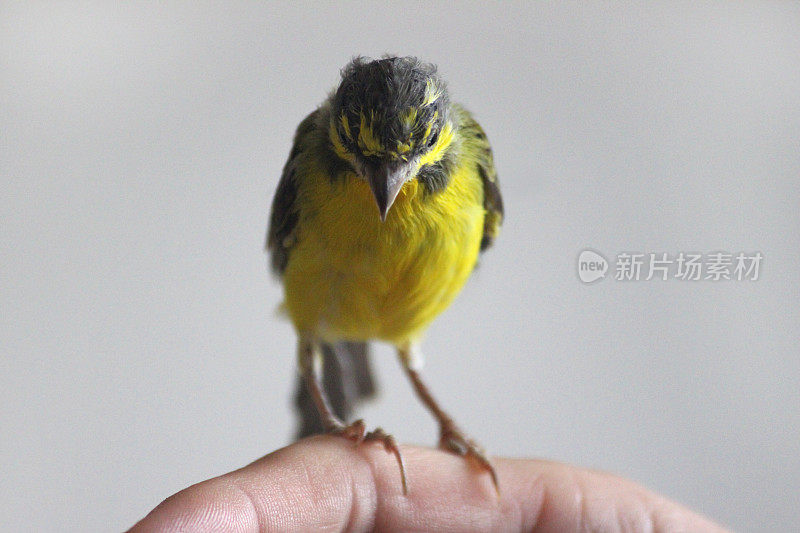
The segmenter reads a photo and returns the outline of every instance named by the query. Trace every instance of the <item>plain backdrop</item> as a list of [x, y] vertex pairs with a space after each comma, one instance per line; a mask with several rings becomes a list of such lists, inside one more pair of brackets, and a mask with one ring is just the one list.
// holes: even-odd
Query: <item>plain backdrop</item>
[[[295, 378], [295, 337], [290, 324], [276, 314], [282, 288], [268, 273], [263, 247], [269, 205], [297, 123], [337, 84], [339, 69], [354, 55], [413, 54], [438, 63], [455, 99], [472, 109], [492, 140], [507, 212], [503, 232], [453, 306], [434, 323], [423, 346], [428, 384], [460, 423], [495, 455], [551, 458], [626, 475], [738, 530], [789, 531], [800, 521], [800, 284], [800, 5], [794, 2], [484, 3], [402, 2], [370, 7], [353, 4], [171, 3], [3, 3], [0, 9], [0, 426], [0, 530], [104, 531], [126, 529], [168, 495], [192, 483], [237, 468], [290, 441], [294, 423], [290, 400]], [[599, 251], [611, 260], [620, 252], [762, 252], [759, 281], [578, 281], [575, 260], [584, 247]], [[390, 349], [379, 345], [374, 358], [382, 394], [358, 414], [408, 443], [434, 444], [437, 427], [413, 396]]]

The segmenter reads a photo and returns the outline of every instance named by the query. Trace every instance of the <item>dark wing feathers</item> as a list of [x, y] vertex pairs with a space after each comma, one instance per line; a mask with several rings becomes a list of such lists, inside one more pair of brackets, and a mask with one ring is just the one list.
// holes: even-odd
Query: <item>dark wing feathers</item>
[[292, 149], [285, 165], [273, 200], [269, 226], [267, 234], [266, 247], [271, 255], [271, 263], [273, 270], [279, 275], [285, 270], [288, 260], [288, 255], [294, 241], [294, 233], [298, 220], [298, 212], [295, 204], [297, 193], [295, 178], [298, 158], [302, 150], [302, 146], [315, 127], [315, 122], [319, 109], [307, 116], [299, 125], [295, 135]]
[[485, 132], [469, 113], [459, 106], [461, 117], [461, 132], [464, 138], [464, 143], [468, 143], [467, 151], [476, 159], [477, 169], [483, 183], [484, 195], [484, 207], [486, 211], [484, 222], [484, 231], [480, 247], [481, 251], [489, 248], [497, 236], [503, 219], [504, 209], [491, 148]]

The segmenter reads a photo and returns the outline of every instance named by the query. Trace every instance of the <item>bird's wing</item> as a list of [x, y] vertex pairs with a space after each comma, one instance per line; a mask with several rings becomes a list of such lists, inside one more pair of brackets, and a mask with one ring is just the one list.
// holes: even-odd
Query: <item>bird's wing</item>
[[298, 220], [298, 214], [296, 205], [297, 187], [295, 174], [297, 166], [297, 162], [307, 138], [313, 131], [319, 110], [315, 110], [304, 119], [298, 126], [291, 151], [282, 173], [272, 204], [271, 215], [266, 240], [266, 247], [271, 255], [271, 265], [274, 272], [281, 275], [287, 266], [289, 253], [295, 241], [295, 231]]
[[467, 111], [461, 108], [462, 117], [461, 130], [464, 137], [464, 143], [469, 145], [467, 150], [476, 160], [477, 168], [483, 184], [484, 198], [484, 207], [486, 211], [484, 222], [484, 230], [480, 248], [482, 252], [489, 247], [497, 236], [503, 219], [503, 203], [501, 195], [491, 147], [483, 129]]

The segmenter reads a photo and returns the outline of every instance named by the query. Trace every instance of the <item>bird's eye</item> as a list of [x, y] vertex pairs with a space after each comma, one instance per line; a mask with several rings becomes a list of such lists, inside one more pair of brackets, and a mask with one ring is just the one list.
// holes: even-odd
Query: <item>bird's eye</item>
[[427, 144], [428, 148], [429, 148], [433, 147], [436, 143], [438, 139], [438, 132], [437, 132], [432, 135]]

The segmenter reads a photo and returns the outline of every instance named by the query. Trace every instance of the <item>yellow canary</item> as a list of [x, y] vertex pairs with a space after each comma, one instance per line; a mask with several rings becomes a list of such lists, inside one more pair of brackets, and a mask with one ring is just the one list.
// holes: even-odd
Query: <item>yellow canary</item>
[[[304, 386], [299, 393], [299, 404], [315, 409], [321, 429], [358, 441], [378, 440], [398, 458], [405, 493], [406, 483], [403, 461], [394, 439], [379, 429], [366, 434], [363, 420], [347, 424], [341, 419], [349, 411], [345, 401], [370, 392], [364, 344], [375, 339], [395, 345], [399, 358], [418, 395], [440, 424], [440, 447], [472, 458], [489, 472], [497, 488], [495, 471], [479, 446], [464, 434], [435, 401], [418, 374], [422, 363], [417, 344], [430, 322], [450, 304], [471, 274], [479, 255], [497, 236], [504, 212], [490, 146], [482, 128], [463, 107], [450, 101], [447, 88], [434, 66], [410, 57], [385, 57], [379, 60], [355, 59], [343, 69], [341, 84], [321, 105], [300, 123], [273, 201], [267, 243], [273, 268], [282, 278], [285, 295], [285, 308], [298, 334], [298, 360]], [[344, 382], [360, 378], [362, 382], [359, 391]], [[328, 393], [336, 389], [333, 404]], [[333, 367], [325, 359], [335, 357]]]

